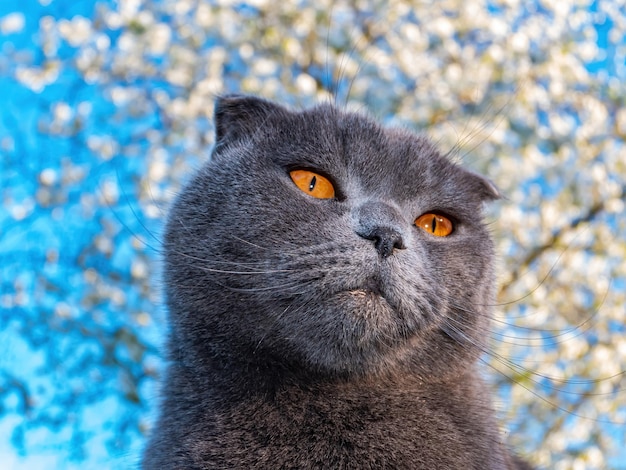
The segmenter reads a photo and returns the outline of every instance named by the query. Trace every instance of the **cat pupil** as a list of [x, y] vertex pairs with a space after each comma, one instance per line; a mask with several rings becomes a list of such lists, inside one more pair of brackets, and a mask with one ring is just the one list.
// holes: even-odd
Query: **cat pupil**
[[316, 184], [316, 176], [312, 176], [314, 177], [312, 178], [309, 186], [309, 191], [313, 191], [314, 188]]
[[435, 215], [432, 219], [432, 227], [431, 232], [435, 234], [437, 222]]

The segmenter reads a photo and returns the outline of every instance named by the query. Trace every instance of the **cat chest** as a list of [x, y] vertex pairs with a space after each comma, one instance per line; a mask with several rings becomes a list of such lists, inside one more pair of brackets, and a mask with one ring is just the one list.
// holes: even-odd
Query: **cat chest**
[[[386, 403], [379, 406], [369, 404], [337, 401], [329, 397], [325, 402], [309, 402], [305, 401], [243, 404], [214, 418], [210, 436], [205, 436], [205, 454], [202, 460], [208, 458], [217, 462], [237, 461], [237, 465], [260, 468], [455, 468], [481, 458], [474, 454], [477, 443], [471, 441], [478, 436], [461, 433], [453, 421], [443, 413], [429, 409], [418, 401], [395, 404]], [[490, 468], [486, 462], [476, 462], [476, 468]]]

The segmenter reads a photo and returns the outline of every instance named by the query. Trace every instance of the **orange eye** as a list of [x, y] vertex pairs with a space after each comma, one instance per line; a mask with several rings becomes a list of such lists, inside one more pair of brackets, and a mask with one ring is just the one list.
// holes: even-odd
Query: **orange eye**
[[298, 188], [304, 192], [318, 199], [329, 199], [335, 197], [335, 191], [333, 185], [327, 178], [314, 172], [305, 170], [294, 170], [290, 172], [290, 177]]
[[420, 228], [438, 237], [445, 237], [451, 234], [453, 230], [453, 223], [447, 218], [438, 214], [431, 213], [427, 213], [422, 215], [415, 220], [415, 225]]

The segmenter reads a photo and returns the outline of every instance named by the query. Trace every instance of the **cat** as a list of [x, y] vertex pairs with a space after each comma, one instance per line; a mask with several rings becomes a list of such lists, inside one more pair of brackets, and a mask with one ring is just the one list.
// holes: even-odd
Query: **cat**
[[488, 179], [467, 170], [440, 154], [428, 139], [404, 129], [383, 127], [370, 117], [326, 104], [299, 111], [256, 97], [229, 94], [217, 99], [215, 111], [216, 142], [209, 162], [199, 170], [177, 198], [167, 220], [164, 243], [164, 284], [170, 324], [168, 366], [159, 418], [143, 457], [144, 469], [270, 468], [415, 469], [524, 469], [530, 467], [511, 453], [495, 420], [488, 386], [480, 379], [479, 357], [485, 353], [494, 291], [493, 244], [481, 216], [483, 205], [501, 197], [497, 188]]

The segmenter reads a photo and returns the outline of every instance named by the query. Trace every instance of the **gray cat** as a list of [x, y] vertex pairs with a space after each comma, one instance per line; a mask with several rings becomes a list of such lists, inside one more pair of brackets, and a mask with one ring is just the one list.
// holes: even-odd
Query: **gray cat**
[[170, 315], [169, 364], [160, 418], [144, 455], [144, 469], [262, 468], [423, 469], [501, 469], [530, 468], [509, 453], [492, 412], [490, 393], [480, 377], [477, 361], [485, 351], [493, 293], [493, 244], [480, 216], [483, 204], [499, 197], [497, 189], [487, 180], [447, 160], [424, 138], [401, 129], [384, 128], [366, 116], [323, 105], [299, 113], [259, 98], [226, 95], [215, 104], [216, 144], [211, 158], [180, 194], [170, 213], [165, 236], [165, 288]]

